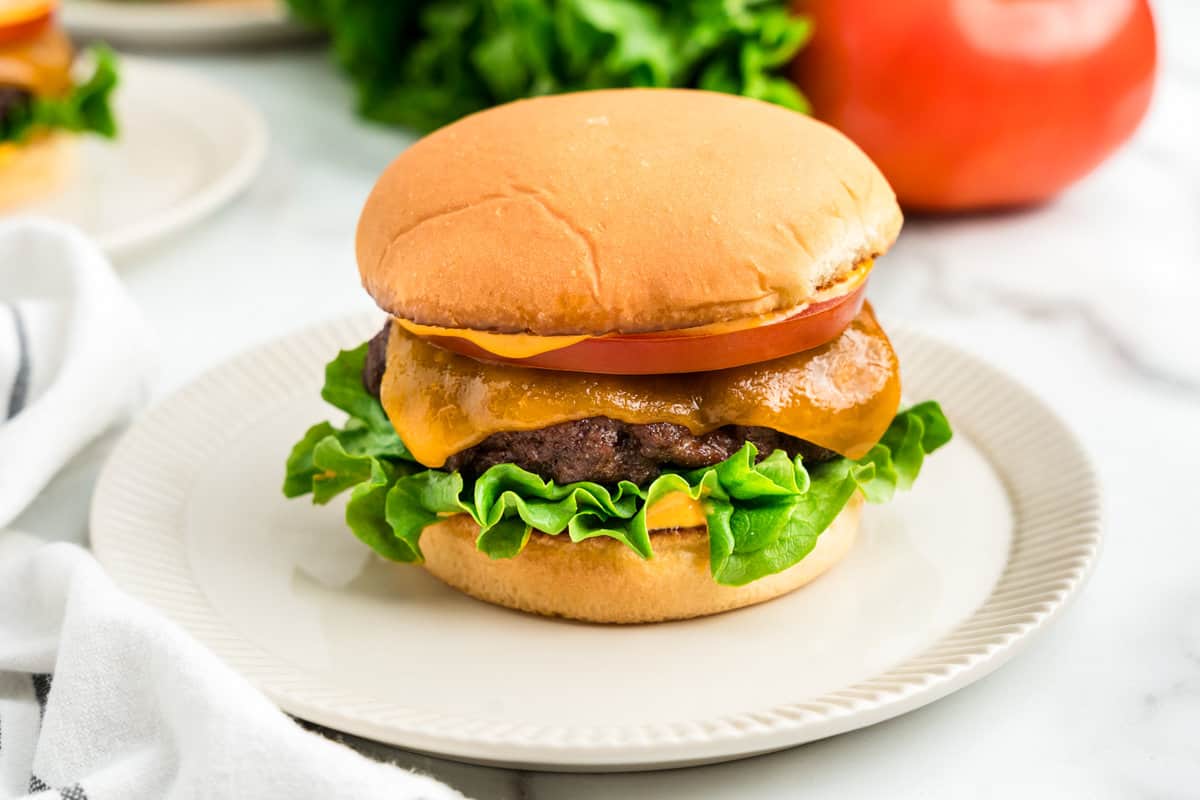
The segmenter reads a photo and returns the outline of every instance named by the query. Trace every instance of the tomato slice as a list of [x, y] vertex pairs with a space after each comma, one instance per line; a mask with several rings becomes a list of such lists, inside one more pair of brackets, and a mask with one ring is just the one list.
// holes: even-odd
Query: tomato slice
[[711, 371], [767, 361], [820, 346], [836, 338], [861, 311], [864, 301], [865, 282], [846, 295], [811, 306], [793, 316], [758, 327], [719, 333], [689, 334], [685, 330], [659, 333], [606, 335], [588, 339], [563, 348], [524, 358], [510, 358], [497, 355], [459, 337], [432, 335], [423, 338], [444, 349], [481, 360], [550, 370], [624, 375], [669, 374]]
[[17, 0], [0, 6], [0, 42], [19, 41], [34, 35], [51, 20], [57, 4], [56, 0]]

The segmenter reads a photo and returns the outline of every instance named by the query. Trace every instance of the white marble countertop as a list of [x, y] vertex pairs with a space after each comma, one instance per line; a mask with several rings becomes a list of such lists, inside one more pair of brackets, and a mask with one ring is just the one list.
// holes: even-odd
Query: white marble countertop
[[[896, 248], [880, 264], [870, 292], [884, 320], [911, 322], [985, 357], [1030, 385], [1075, 428], [1096, 460], [1105, 490], [1108, 541], [1099, 568], [1075, 606], [1023, 655], [991, 677], [931, 706], [878, 726], [781, 753], [724, 765], [658, 773], [589, 776], [521, 773], [455, 764], [358, 742], [372, 754], [430, 771], [477, 798], [734, 798], [866, 796], [929, 798], [1040, 796], [1105, 798], [1200, 797], [1200, 524], [1194, 511], [1200, 447], [1200, 50], [1200, 6], [1192, 0], [1173, 0], [1160, 9], [1165, 63], [1151, 116], [1129, 147], [1054, 204], [1036, 211], [958, 220], [910, 220]], [[243, 92], [264, 109], [274, 138], [264, 173], [244, 197], [192, 231], [121, 266], [124, 276], [157, 333], [165, 358], [155, 386], [160, 395], [249, 345], [370, 304], [357, 285], [351, 241], [360, 205], [379, 170], [410, 140], [398, 132], [364, 125], [350, 117], [348, 90], [315, 52], [171, 57]], [[82, 540], [90, 486], [111, 437], [88, 450], [56, 480], [17, 526], [60, 538], [67, 532]]]

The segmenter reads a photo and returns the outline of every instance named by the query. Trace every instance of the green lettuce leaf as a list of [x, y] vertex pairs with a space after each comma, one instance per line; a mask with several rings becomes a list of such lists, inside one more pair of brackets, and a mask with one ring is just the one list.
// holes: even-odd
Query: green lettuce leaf
[[749, 442], [724, 462], [694, 471], [666, 473], [643, 487], [624, 481], [612, 487], [584, 481], [560, 486], [512, 464], [494, 465], [469, 486], [459, 473], [424, 468], [417, 464], [388, 421], [378, 400], [365, 390], [361, 376], [368, 346], [342, 352], [327, 368], [323, 398], [349, 415], [341, 429], [326, 421], [312, 427], [294, 447], [287, 461], [283, 492], [289, 498], [311, 493], [314, 502], [323, 504], [349, 489], [346, 521], [356, 536], [387, 559], [408, 562], [421, 561], [421, 531], [447, 514], [468, 513], [481, 528], [476, 547], [494, 559], [518, 556], [533, 532], [567, 536], [577, 542], [600, 535], [618, 540], [646, 559], [654, 556], [646, 519], [647, 509], [665, 495], [681, 491], [701, 503], [707, 518], [712, 575], [719, 584], [742, 585], [790, 567], [804, 558], [857, 490], [871, 502], [887, 502], [898, 489], [910, 489], [926, 456], [946, 444], [953, 434], [938, 404], [925, 401], [898, 414], [878, 444], [860, 460], [839, 459], [808, 467], [779, 450], [758, 461], [755, 447]]
[[807, 112], [808, 102], [782, 72], [811, 35], [810, 20], [792, 13], [784, 0], [437, 0], [402, 2], [347, 0], [287, 0], [295, 16], [329, 33], [335, 59], [357, 87], [359, 111], [368, 118], [427, 131], [482, 108], [524, 97], [580, 90], [628, 86], [683, 86], [746, 95]]
[[22, 142], [38, 131], [59, 130], [76, 133], [92, 133], [108, 138], [115, 138], [118, 128], [111, 106], [112, 94], [118, 84], [117, 60], [112, 51], [99, 45], [92, 50], [95, 66], [92, 76], [62, 97], [33, 97], [27, 104], [10, 107], [0, 122], [0, 142]]

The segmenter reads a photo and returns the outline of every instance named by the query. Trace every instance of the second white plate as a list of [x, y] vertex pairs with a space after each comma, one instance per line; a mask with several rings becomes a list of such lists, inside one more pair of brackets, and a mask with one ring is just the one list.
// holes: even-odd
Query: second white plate
[[282, 0], [65, 0], [63, 8], [64, 24], [74, 35], [90, 39], [103, 39], [113, 44], [146, 47], [201, 46], [226, 47], [310, 37], [314, 35], [311, 30], [290, 19]]
[[461, 759], [542, 769], [642, 769], [717, 761], [775, 750], [879, 722], [930, 702], [996, 669], [1028, 642], [1080, 587], [1100, 544], [1097, 489], [1088, 461], [1073, 437], [1039, 401], [1004, 375], [945, 345], [904, 331], [895, 336], [910, 399], [939, 398], [956, 428], [956, 440], [929, 459], [914, 491], [866, 513], [862, 536], [848, 559], [811, 586], [768, 604], [695, 621], [632, 627], [599, 626], [542, 619], [486, 605], [447, 589], [418, 568], [378, 561], [345, 529], [339, 509], [283, 500], [280, 491], [285, 454], [308, 425], [331, 416], [318, 397], [323, 365], [339, 348], [358, 344], [374, 332], [379, 320], [368, 317], [320, 326], [251, 352], [199, 379], [141, 418], [118, 447], [97, 484], [91, 526], [94, 551], [121, 586], [169, 614], [294, 715], [403, 747]]
[[190, 72], [146, 59], [122, 57], [121, 82], [114, 101], [121, 134], [114, 142], [91, 137], [77, 137], [73, 144], [73, 173], [56, 194], [16, 211], [45, 215], [76, 225], [93, 237], [110, 256], [119, 257], [166, 237], [211, 214], [242, 191], [258, 173], [266, 154], [268, 138], [265, 121], [259, 111], [239, 96]]

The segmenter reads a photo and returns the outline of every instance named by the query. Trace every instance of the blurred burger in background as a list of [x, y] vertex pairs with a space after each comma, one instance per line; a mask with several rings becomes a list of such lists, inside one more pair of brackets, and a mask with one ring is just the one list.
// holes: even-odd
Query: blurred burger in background
[[118, 81], [114, 57], [106, 48], [93, 50], [94, 67], [90, 79], [77, 83], [74, 77], [75, 50], [56, 21], [57, 0], [0, 0], [0, 209], [7, 209], [47, 193], [63, 182], [69, 166], [67, 134], [92, 133], [111, 138], [116, 135], [116, 124], [109, 101]]

